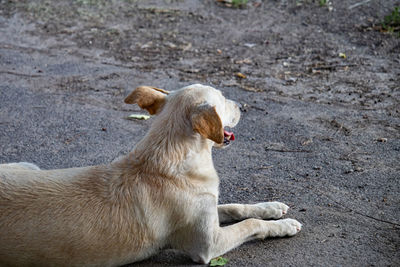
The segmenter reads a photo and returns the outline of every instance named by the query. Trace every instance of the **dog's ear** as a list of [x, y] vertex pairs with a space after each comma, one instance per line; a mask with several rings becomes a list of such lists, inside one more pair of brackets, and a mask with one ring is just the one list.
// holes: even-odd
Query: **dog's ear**
[[153, 87], [147, 86], [139, 86], [125, 98], [124, 102], [128, 104], [138, 104], [142, 109], [146, 109], [151, 115], [158, 113], [161, 109], [165, 102], [165, 98], [169, 93], [168, 91], [161, 89]]
[[193, 130], [198, 133], [204, 137], [213, 141], [218, 144], [222, 144], [224, 140], [224, 132], [222, 122], [219, 116], [216, 111], [216, 108], [209, 105], [200, 105], [197, 109], [192, 115], [191, 119], [192, 123]]

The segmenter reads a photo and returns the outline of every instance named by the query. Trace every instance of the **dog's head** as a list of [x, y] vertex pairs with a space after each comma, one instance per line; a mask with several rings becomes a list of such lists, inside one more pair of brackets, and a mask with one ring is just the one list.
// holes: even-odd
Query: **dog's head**
[[198, 84], [194, 84], [173, 92], [169, 92], [158, 88], [147, 86], [141, 86], [137, 88], [125, 98], [125, 103], [132, 104], [138, 104], [141, 108], [145, 109], [152, 115], [157, 114], [166, 126], [173, 126], [183, 134], [189, 135], [198, 134], [202, 137], [213, 142], [215, 147], [223, 147], [228, 145], [234, 138], [233, 133], [223, 129], [227, 127], [233, 128], [238, 123], [240, 116], [240, 110], [237, 104], [233, 101], [226, 99], [219, 90], [211, 87]]

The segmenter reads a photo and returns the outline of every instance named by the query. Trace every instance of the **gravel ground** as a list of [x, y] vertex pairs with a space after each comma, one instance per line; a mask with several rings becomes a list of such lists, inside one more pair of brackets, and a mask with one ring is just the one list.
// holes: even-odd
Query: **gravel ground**
[[[152, 121], [130, 121], [125, 118], [133, 112], [140, 112], [138, 107], [124, 104], [123, 99], [136, 86], [144, 84], [172, 90], [194, 83], [211, 85], [223, 91], [224, 95], [243, 104], [241, 123], [234, 129], [236, 140], [229, 149], [214, 151], [215, 165], [221, 177], [220, 203], [250, 203], [278, 200], [292, 207], [287, 217], [297, 219], [304, 224], [303, 232], [292, 238], [272, 239], [246, 244], [226, 254], [229, 266], [400, 266], [400, 38], [383, 31], [381, 22], [400, 2], [392, 0], [373, 0], [354, 7], [363, 1], [330, 0], [325, 6], [311, 0], [279, 0], [249, 1], [245, 7], [234, 8], [209, 0], [152, 1], [116, 0], [20, 1], [0, 0], [0, 162], [29, 161], [47, 169], [104, 164], [131, 150], [146, 132]], [[133, 266], [168, 266], [193, 265], [188, 256], [169, 250]]]

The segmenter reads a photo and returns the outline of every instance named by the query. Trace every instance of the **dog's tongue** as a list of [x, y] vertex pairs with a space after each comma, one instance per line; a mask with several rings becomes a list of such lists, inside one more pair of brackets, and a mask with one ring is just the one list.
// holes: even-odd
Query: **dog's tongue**
[[227, 137], [228, 140], [233, 140], [231, 141], [235, 140], [235, 136], [234, 136], [233, 132], [229, 132], [225, 130], [224, 131], [224, 136]]

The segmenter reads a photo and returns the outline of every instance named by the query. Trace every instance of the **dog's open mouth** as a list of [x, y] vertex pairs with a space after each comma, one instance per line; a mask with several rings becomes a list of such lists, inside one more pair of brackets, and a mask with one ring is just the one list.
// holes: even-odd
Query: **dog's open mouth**
[[233, 132], [230, 132], [226, 130], [224, 130], [224, 145], [229, 145], [231, 141], [234, 141], [235, 140], [235, 136], [234, 136]]

